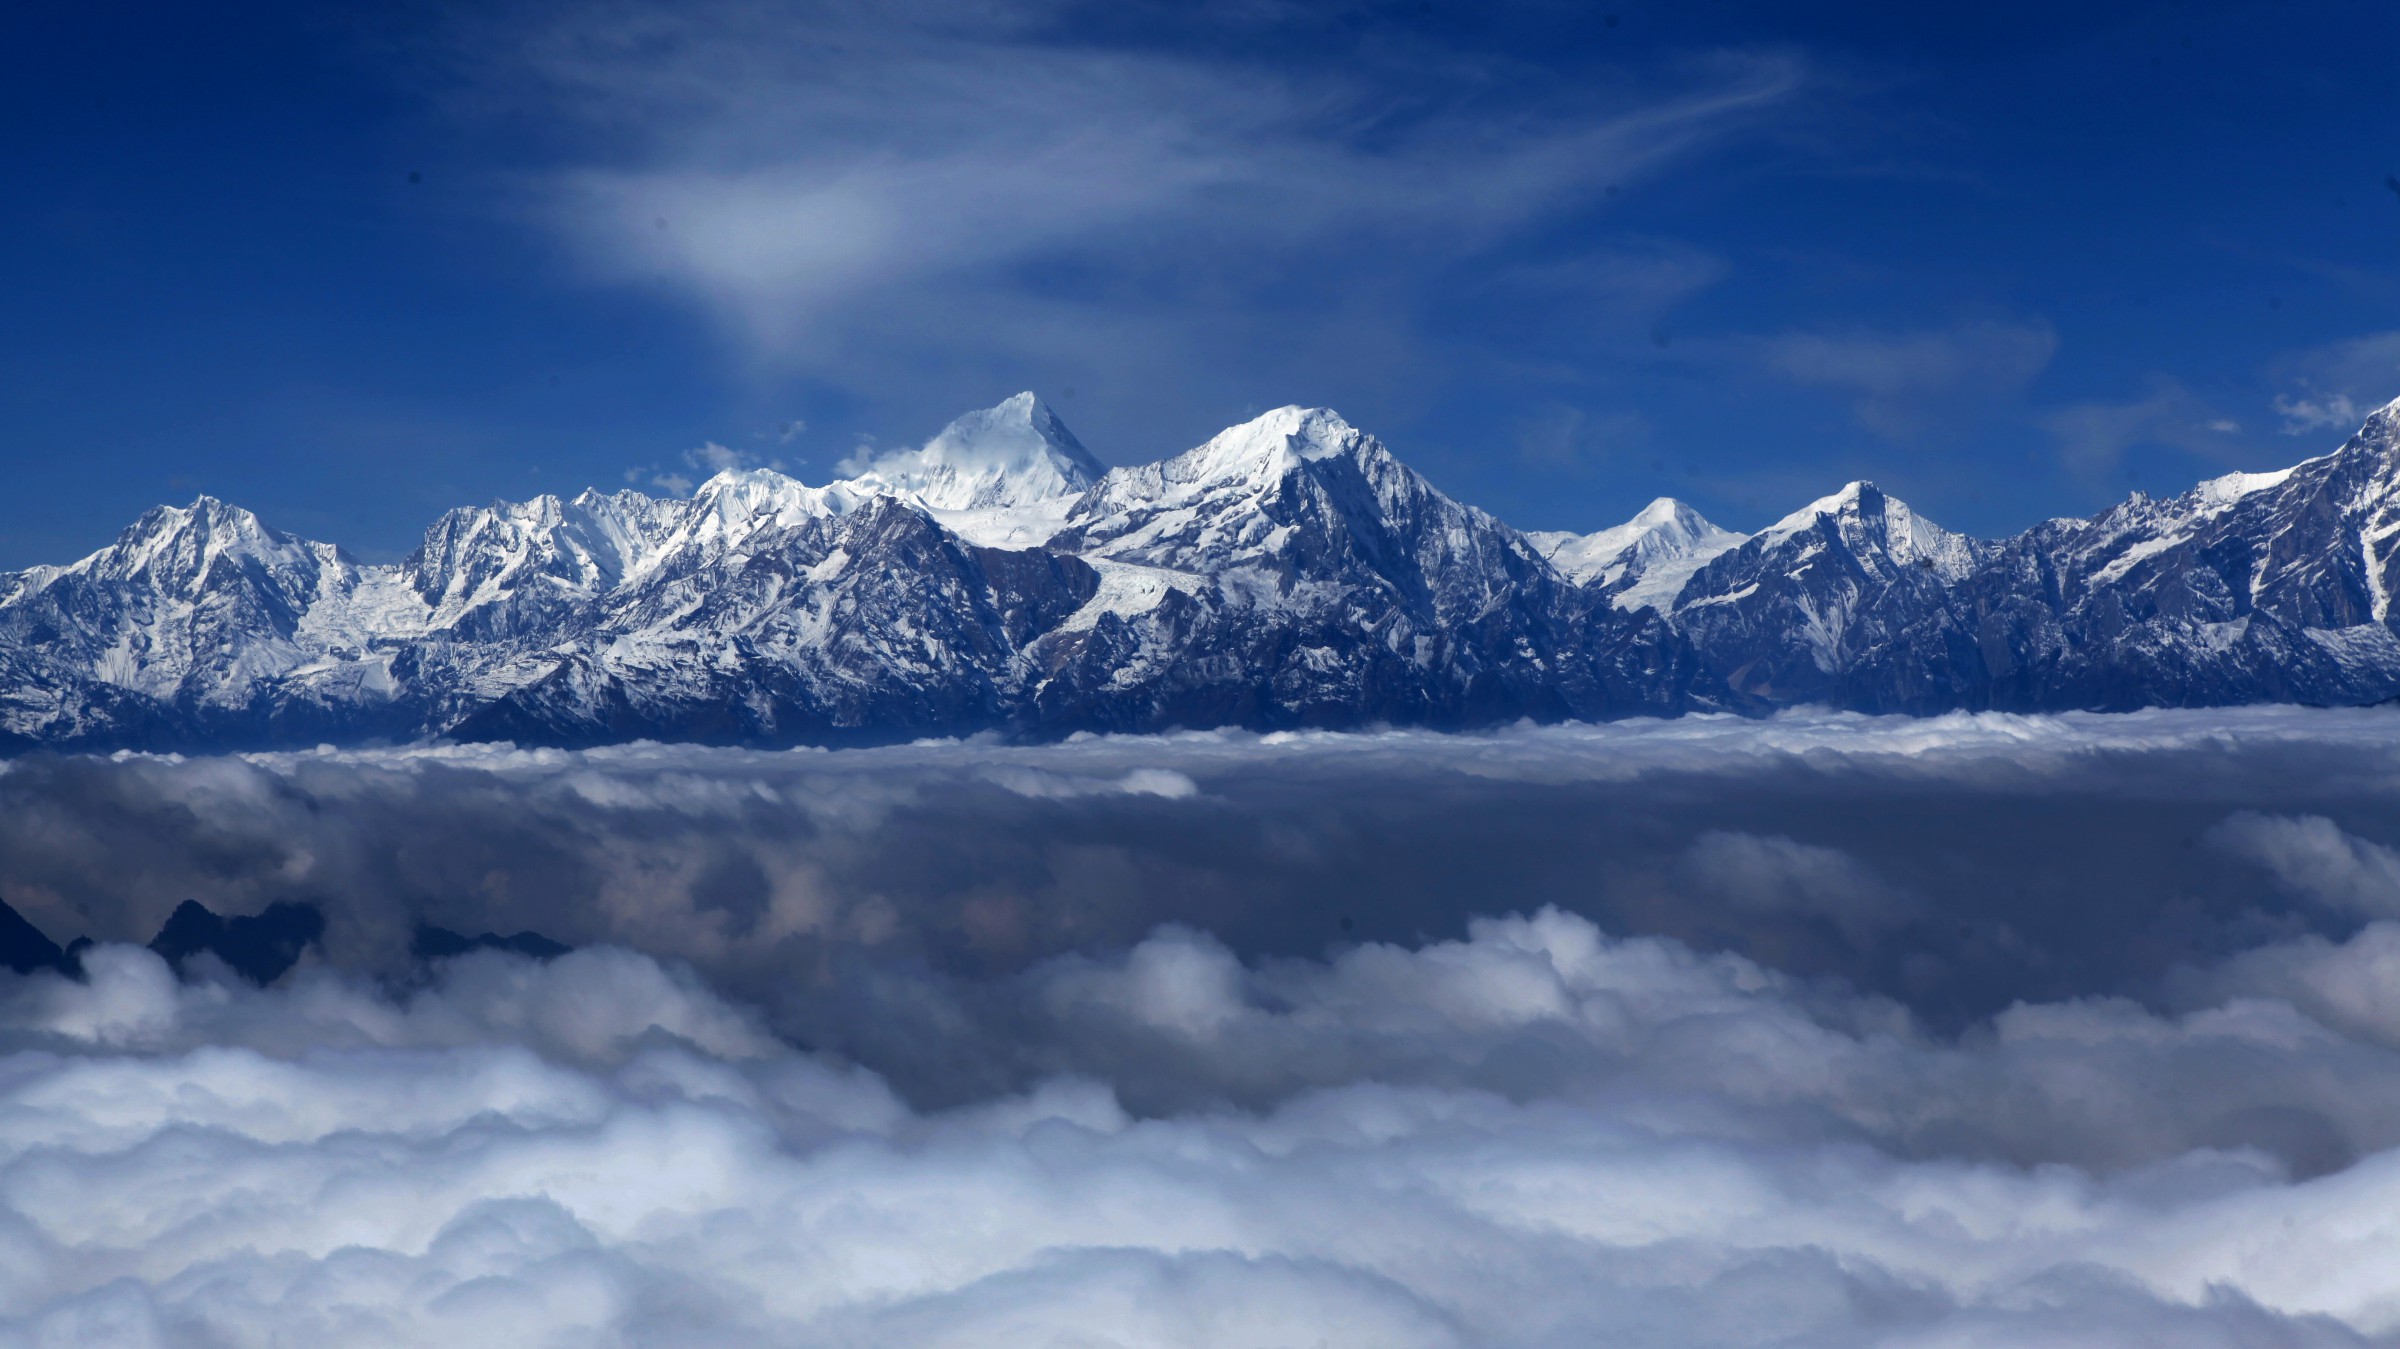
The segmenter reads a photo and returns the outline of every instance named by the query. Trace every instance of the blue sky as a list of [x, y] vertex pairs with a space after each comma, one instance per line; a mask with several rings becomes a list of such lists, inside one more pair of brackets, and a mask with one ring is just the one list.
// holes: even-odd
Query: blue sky
[[148, 505], [210, 491], [373, 560], [398, 557], [446, 506], [694, 473], [687, 456], [707, 444], [820, 481], [858, 445], [919, 442], [957, 412], [1034, 388], [1110, 463], [1152, 460], [1282, 402], [1334, 405], [1453, 493], [1527, 528], [1599, 528], [1668, 493], [1744, 529], [1863, 475], [1949, 526], [1988, 534], [2330, 449], [2364, 408], [2400, 395], [2400, 114], [2389, 84], [2400, 10], [2366, 3], [1947, 6], [1614, 0], [1599, 5], [1075, 4], [148, 6], [14, 6], [0, 22], [0, 466], [0, 568], [69, 559], [100, 545]]

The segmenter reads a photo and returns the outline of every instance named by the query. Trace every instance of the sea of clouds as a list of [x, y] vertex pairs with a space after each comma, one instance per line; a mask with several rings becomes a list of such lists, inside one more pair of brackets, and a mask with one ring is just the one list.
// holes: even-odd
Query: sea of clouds
[[[2375, 711], [2257, 710], [2110, 717], [1708, 720], [1440, 735], [1211, 735], [782, 754], [644, 746], [576, 754], [477, 747], [188, 759], [27, 757], [0, 769], [0, 895], [59, 940], [91, 935], [86, 981], [0, 973], [0, 1345], [1849, 1345], [2400, 1344], [2400, 720]], [[200, 963], [184, 980], [139, 945], [185, 897], [231, 914], [290, 899], [324, 906], [324, 947], [266, 990]], [[407, 954], [417, 922], [470, 932], [533, 929], [580, 948], [548, 963], [488, 950], [427, 966]]]

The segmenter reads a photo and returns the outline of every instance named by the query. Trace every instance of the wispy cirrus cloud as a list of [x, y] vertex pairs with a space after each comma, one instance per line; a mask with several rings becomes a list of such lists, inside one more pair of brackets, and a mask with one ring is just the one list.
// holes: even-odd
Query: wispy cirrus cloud
[[1682, 158], [1755, 120], [1800, 89], [1804, 68], [1791, 56], [1722, 57], [1667, 88], [1641, 87], [1598, 98], [1554, 98], [1492, 118], [1438, 111], [1400, 119], [1358, 75], [1284, 70], [1047, 41], [1035, 16], [937, 24], [857, 10], [831, 18], [808, 6], [688, 9], [662, 34], [654, 16], [617, 40], [553, 37], [537, 45], [532, 72], [549, 83], [643, 109], [642, 148], [611, 163], [563, 166], [547, 179], [555, 223], [601, 271], [691, 293], [761, 343], [802, 345], [843, 322], [840, 306], [863, 293], [1065, 253], [1136, 269], [1163, 247], [1214, 273], [1251, 249], [1282, 257], [1383, 238], [1469, 253], [1508, 229]]
[[2048, 367], [2059, 342], [2049, 323], [1978, 321], [1951, 327], [1899, 332], [1855, 331], [1786, 333], [1756, 340], [1751, 349], [1768, 372], [1792, 383], [1819, 388], [1847, 399], [1859, 423], [1885, 439], [1910, 442], [1936, 430], [1943, 419], [1968, 417], [2018, 394]]
[[[1194, 19], [1212, 40], [1165, 44], [1065, 22], [1070, 7], [741, 3], [672, 7], [615, 3], [476, 27], [462, 42], [462, 115], [523, 118], [559, 127], [554, 156], [513, 181], [523, 218], [562, 243], [587, 277], [649, 289], [700, 308], [755, 368], [872, 383], [927, 370], [1034, 368], [1052, 382], [1093, 366], [1170, 387], [1223, 372], [1279, 369], [1305, 347], [1323, 386], [1407, 363], [1445, 338], [1417, 330], [1417, 310], [1496, 249], [1769, 126], [1817, 85], [1809, 62], [1788, 50], [1706, 51], [1646, 72], [1536, 70], [1411, 39], [1374, 44], [1359, 58], [1330, 64], [1279, 56], [1285, 12], [1269, 7]], [[1610, 259], [1618, 289], [1647, 292], [1686, 286], [1693, 264], [1650, 243], [1592, 237], [1577, 257]], [[1655, 266], [1674, 273], [1658, 285], [1625, 275]]]
[[2221, 464], [2248, 447], [2239, 426], [2177, 380], [2162, 377], [2154, 379], [2140, 396], [2121, 400], [2089, 400], [2061, 406], [2040, 415], [2040, 423], [2054, 441], [2059, 460], [2068, 472], [2094, 489], [2117, 489], [2128, 451], [2143, 445], [2166, 445]]
[[2369, 411], [2400, 396], [2400, 330], [2369, 334], [2292, 353], [2276, 362], [2270, 374], [2287, 388], [2273, 398], [2272, 407], [2288, 436], [2333, 432], [2345, 435], [2357, 428]]
[[[678, 495], [687, 495], [693, 491], [698, 482], [721, 472], [763, 467], [781, 471], [787, 466], [782, 459], [753, 453], [711, 441], [685, 451], [679, 456], [682, 468], [664, 467], [654, 463], [627, 468], [622, 476], [628, 484], [644, 484]], [[780, 437], [788, 441], [792, 436]]]

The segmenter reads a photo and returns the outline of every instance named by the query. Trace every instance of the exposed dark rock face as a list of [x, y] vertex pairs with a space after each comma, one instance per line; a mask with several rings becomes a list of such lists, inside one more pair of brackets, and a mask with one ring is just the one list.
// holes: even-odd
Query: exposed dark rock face
[[5, 901], [0, 901], [0, 965], [19, 974], [26, 974], [45, 969], [69, 974], [74, 968], [67, 952]]
[[311, 903], [275, 902], [258, 914], [225, 919], [192, 899], [182, 902], [148, 946], [182, 974], [188, 962], [203, 954], [213, 955], [241, 977], [261, 986], [273, 983], [296, 964], [307, 947], [321, 939], [326, 924], [322, 911]]
[[526, 956], [538, 960], [549, 960], [568, 953], [572, 947], [531, 931], [522, 931], [504, 936], [487, 932], [470, 936], [428, 924], [421, 924], [413, 933], [410, 952], [419, 961], [436, 961], [483, 950], [494, 950]]
[[219, 749], [451, 738], [578, 746], [647, 738], [761, 745], [861, 743], [991, 731], [1028, 736], [1201, 727], [1438, 726], [1824, 704], [1870, 712], [2103, 709], [2280, 701], [2362, 705], [2400, 697], [2400, 631], [2389, 600], [2400, 582], [2400, 405], [2383, 408], [2340, 450], [2276, 474], [2229, 475], [2167, 501], [2137, 497], [2092, 520], [2053, 520], [2008, 540], [1975, 540], [1943, 530], [1867, 483], [1855, 483], [1750, 536], [1724, 532], [1671, 500], [1593, 536], [1528, 535], [1440, 493], [1375, 440], [1324, 410], [1279, 409], [1164, 463], [1102, 472], [1046, 408], [1021, 395], [849, 480], [816, 489], [764, 470], [722, 473], [688, 500], [599, 493], [449, 512], [401, 565], [370, 568], [215, 500], [149, 512], [113, 545], [72, 566], [0, 575], [0, 748]]

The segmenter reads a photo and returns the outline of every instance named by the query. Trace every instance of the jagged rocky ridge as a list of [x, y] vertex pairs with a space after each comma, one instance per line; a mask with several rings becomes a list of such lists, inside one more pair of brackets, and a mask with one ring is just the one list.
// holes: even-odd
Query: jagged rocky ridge
[[[323, 908], [312, 902], [275, 901], [256, 914], [224, 917], [188, 898], [176, 907], [147, 946], [180, 975], [205, 977], [214, 971], [204, 957], [240, 979], [262, 986], [274, 983], [322, 943], [326, 922]], [[48, 971], [78, 980], [85, 977], [84, 955], [95, 943], [88, 937], [78, 937], [63, 947], [0, 897], [0, 966], [20, 974]], [[496, 950], [545, 961], [566, 954], [573, 948], [535, 932], [464, 934], [421, 922], [414, 930], [409, 952], [419, 967], [484, 950]]]
[[2092, 520], [2052, 520], [2009, 540], [1975, 540], [1943, 530], [1866, 483], [1854, 483], [1750, 536], [1722, 530], [1672, 500], [1594, 535], [1526, 534], [1441, 494], [1371, 437], [1326, 410], [1280, 408], [1163, 463], [1105, 471], [1029, 393], [961, 419], [921, 449], [889, 455], [821, 488], [761, 469], [718, 474], [688, 499], [595, 493], [450, 511], [400, 565], [376, 568], [213, 499], [150, 511], [111, 546], [74, 564], [0, 575], [0, 747], [205, 749], [454, 738], [571, 745], [648, 738], [763, 744], [867, 742], [988, 731], [1030, 736], [1208, 726], [1462, 725], [1823, 704], [1868, 711], [2119, 709], [2280, 701], [2357, 704], [2400, 697], [2400, 640], [2391, 611], [2400, 492], [2400, 402], [2381, 409], [2339, 450], [2278, 473], [2227, 475], [2167, 501], [2137, 497]]

